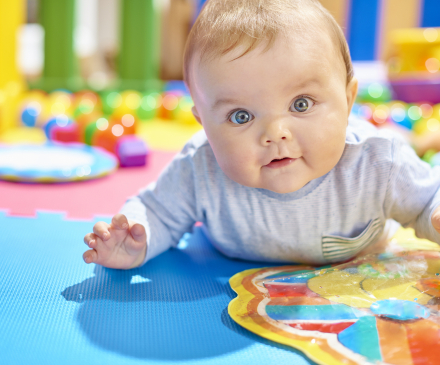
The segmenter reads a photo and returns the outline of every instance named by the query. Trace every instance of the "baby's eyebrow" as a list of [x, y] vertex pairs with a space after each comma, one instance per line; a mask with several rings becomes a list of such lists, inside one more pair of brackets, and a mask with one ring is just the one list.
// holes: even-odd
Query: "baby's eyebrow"
[[221, 99], [217, 99], [211, 108], [211, 111], [213, 111], [219, 108], [224, 105], [229, 104], [238, 104], [241, 102], [237, 99], [231, 98], [219, 98]]
[[304, 79], [297, 83], [289, 83], [286, 88], [286, 91], [299, 90], [303, 89], [309, 86], [322, 86], [322, 83], [320, 79], [315, 77], [311, 77], [311, 78]]

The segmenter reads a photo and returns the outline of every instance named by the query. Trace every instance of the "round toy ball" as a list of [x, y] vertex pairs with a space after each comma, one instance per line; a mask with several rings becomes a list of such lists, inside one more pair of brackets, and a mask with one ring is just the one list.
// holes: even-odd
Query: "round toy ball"
[[61, 114], [69, 115], [73, 114], [73, 98], [72, 94], [65, 91], [55, 91], [49, 94], [49, 99], [48, 101], [51, 115], [63, 115]]
[[179, 103], [179, 98], [182, 94], [177, 92], [172, 91], [174, 92], [167, 92], [162, 94], [162, 105], [159, 107], [158, 112], [158, 117], [162, 119], [166, 119], [169, 120], [173, 119], [173, 114], [176, 108], [178, 107]]
[[122, 97], [120, 93], [116, 91], [108, 91], [103, 93], [101, 98], [103, 111], [104, 115], [111, 115], [117, 107], [118, 109], [122, 103]]
[[142, 95], [138, 91], [128, 90], [121, 93], [121, 101], [120, 105], [114, 108], [113, 115], [117, 118], [121, 117], [127, 114], [135, 114], [141, 104]]
[[58, 115], [55, 117], [53, 117], [47, 121], [43, 128], [47, 138], [50, 139], [51, 135], [51, 129], [56, 126], [63, 127], [73, 123], [74, 122], [65, 115]]
[[[47, 94], [40, 90], [31, 90], [23, 93], [18, 116], [24, 125], [32, 127], [37, 125], [40, 118], [43, 112], [44, 106], [47, 100]], [[28, 112], [24, 111], [29, 108]]]
[[433, 115], [434, 110], [432, 104], [425, 102], [423, 102], [418, 105], [420, 107], [421, 111], [421, 117], [427, 119], [431, 118]]
[[177, 120], [186, 124], [196, 124], [198, 123], [194, 116], [192, 112], [192, 108], [194, 104], [191, 97], [189, 96], [184, 96], [180, 98], [178, 106], [174, 111], [173, 116], [173, 118]]
[[74, 98], [73, 107], [74, 111], [73, 114], [74, 118], [78, 118], [79, 116], [84, 115], [90, 114], [97, 110], [101, 108], [99, 96], [95, 93], [90, 91], [79, 92], [74, 94]]
[[405, 116], [404, 119], [399, 121], [395, 121], [395, 123], [407, 129], [411, 130], [413, 127], [413, 121], [407, 116]]
[[21, 116], [21, 120], [25, 126], [30, 127], [34, 127], [36, 124], [37, 119], [40, 114], [42, 110], [42, 108], [41, 104], [35, 101], [28, 103], [23, 109]]
[[75, 121], [78, 125], [80, 142], [86, 143], [85, 142], [85, 133], [87, 126], [93, 122], [95, 122], [100, 118], [104, 117], [101, 113], [95, 112], [93, 112], [89, 114], [83, 114], [76, 118]]
[[181, 95], [189, 96], [190, 94], [188, 89], [184, 81], [180, 80], [170, 80], [165, 83], [164, 87], [164, 91], [167, 92], [176, 92], [180, 94]]
[[82, 90], [84, 91], [80, 91], [73, 94], [74, 103], [75, 105], [82, 100], [89, 100], [95, 104], [99, 104], [101, 101], [100, 95], [95, 92], [88, 90]]
[[390, 89], [387, 85], [380, 83], [375, 82], [370, 84], [367, 86], [360, 89], [358, 94], [358, 98], [357, 98], [359, 102], [367, 102], [380, 103], [387, 102], [391, 100], [391, 93]]
[[100, 120], [97, 121], [97, 130], [94, 134], [92, 138], [92, 145], [101, 147], [105, 149], [110, 152], [115, 153], [115, 149], [118, 139], [123, 135], [127, 135], [128, 129], [121, 124], [119, 120], [113, 119], [105, 123], [105, 121], [101, 127], [99, 124]]
[[376, 106], [373, 104], [369, 103], [365, 103], [365, 104], [360, 105], [356, 112], [357, 112], [357, 116], [363, 119], [367, 120], [371, 120], [374, 111]]
[[37, 118], [35, 126], [43, 129], [45, 124], [47, 123], [47, 121], [53, 117], [53, 115], [51, 111], [51, 107], [52, 103], [49, 100], [49, 99], [48, 95], [45, 99], [40, 102], [42, 108], [40, 113]]
[[[88, 123], [84, 129], [84, 135], [83, 139], [85, 144], [92, 145], [93, 138], [96, 133], [99, 131], [97, 130], [102, 130], [105, 126], [106, 123], [108, 127], [108, 123], [107, 119], [103, 118], [99, 118], [98, 120]], [[104, 122], [107, 121], [107, 123]]]
[[[390, 108], [390, 120], [396, 124], [403, 127], [407, 129], [412, 129], [414, 122], [414, 120], [409, 117], [408, 114], [409, 107], [412, 106], [400, 101], [395, 101], [388, 104]], [[412, 114], [414, 117], [415, 113], [413, 110]]]
[[146, 120], [156, 118], [158, 109], [162, 104], [162, 96], [158, 93], [154, 92], [150, 93], [143, 94], [140, 104], [140, 106], [137, 111], [137, 116], [142, 120]]
[[417, 121], [422, 118], [422, 114], [423, 112], [422, 108], [419, 105], [415, 104], [409, 104], [408, 107], [407, 114], [410, 119], [412, 122], [413, 123]]
[[124, 129], [124, 134], [130, 135], [131, 134], [135, 134], [138, 122], [135, 114], [131, 113], [127, 114], [126, 114], [119, 118], [115, 118], [112, 122], [115, 124], [121, 124]]
[[387, 105], [383, 104], [380, 104], [375, 106], [371, 119], [371, 122], [376, 125], [379, 126], [383, 125], [383, 124], [389, 120], [390, 116], [390, 109]]
[[412, 131], [417, 135], [421, 135], [425, 133], [429, 132], [428, 123], [428, 119], [427, 119], [424, 118], [420, 119], [413, 124]]

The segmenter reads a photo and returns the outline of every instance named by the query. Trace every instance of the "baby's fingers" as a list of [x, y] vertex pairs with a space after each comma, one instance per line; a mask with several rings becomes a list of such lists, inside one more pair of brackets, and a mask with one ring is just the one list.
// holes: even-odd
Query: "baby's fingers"
[[111, 223], [113, 228], [119, 230], [124, 230], [128, 228], [129, 226], [128, 221], [125, 215], [121, 214], [115, 214], [117, 215], [113, 216], [112, 221]]
[[137, 255], [140, 251], [145, 251], [147, 238], [145, 228], [141, 224], [135, 223], [130, 229], [130, 233], [133, 239], [127, 244], [126, 245], [127, 252], [132, 255]]
[[136, 223], [131, 227], [130, 233], [135, 241], [145, 243], [146, 241], [146, 231], [143, 225]]
[[104, 241], [108, 240], [110, 238], [110, 234], [109, 229], [108, 231], [109, 225], [106, 223], [101, 221], [99, 222], [98, 222], [94, 225], [93, 230], [94, 234], [100, 238]]
[[432, 213], [431, 222], [433, 226], [436, 230], [438, 232], [440, 232], [440, 207], [437, 207], [433, 214]]
[[92, 248], [96, 248], [97, 246], [97, 240], [96, 242], [97, 236], [93, 233], [88, 233], [84, 238], [84, 242], [88, 247]]
[[87, 250], [83, 255], [83, 260], [88, 264], [95, 262], [97, 262], [96, 261], [98, 257], [96, 250], [92, 249], [91, 250]]

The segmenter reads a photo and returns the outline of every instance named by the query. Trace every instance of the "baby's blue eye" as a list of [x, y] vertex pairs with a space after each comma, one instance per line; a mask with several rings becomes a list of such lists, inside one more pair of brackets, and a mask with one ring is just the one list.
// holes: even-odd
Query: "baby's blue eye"
[[[292, 103], [290, 110], [294, 112], [301, 112], [301, 113], [305, 112], [311, 108], [314, 104], [312, 100], [308, 98], [302, 97], [297, 99]], [[292, 110], [292, 106], [293, 108], [295, 110]]]
[[248, 112], [244, 110], [239, 110], [235, 112], [229, 117], [229, 119], [232, 123], [239, 124], [244, 124], [248, 122], [253, 119], [252, 115]]

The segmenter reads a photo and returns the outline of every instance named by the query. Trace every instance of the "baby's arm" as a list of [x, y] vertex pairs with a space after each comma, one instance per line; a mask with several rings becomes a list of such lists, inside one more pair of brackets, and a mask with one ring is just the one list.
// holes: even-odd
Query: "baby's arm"
[[396, 140], [393, 147], [393, 162], [390, 175], [385, 206], [385, 213], [387, 218], [393, 218], [405, 227], [410, 226], [414, 228], [417, 236], [420, 238], [425, 238], [435, 242], [440, 243], [440, 167], [431, 168], [428, 164], [420, 160], [409, 145]]
[[113, 217], [111, 224], [99, 222], [94, 226], [93, 232], [86, 235], [84, 241], [91, 248], [84, 255], [84, 259], [87, 264], [92, 262], [111, 268], [127, 269], [139, 266], [173, 246], [176, 246], [179, 240], [185, 232], [190, 232], [197, 219], [196, 198], [196, 181], [194, 181], [194, 166], [191, 146], [190, 144], [179, 154], [173, 160], [161, 174], [156, 183], [151, 183], [136, 196], [129, 198], [121, 209], [119, 214]]
[[437, 206], [437, 207], [434, 211], [431, 217], [431, 223], [434, 229], [439, 233], [440, 233], [440, 206]]
[[111, 225], [102, 221], [95, 224], [93, 228], [93, 233], [86, 234], [84, 241], [90, 249], [83, 254], [83, 258], [86, 263], [95, 263], [106, 267], [118, 269], [130, 269], [138, 266], [142, 264], [146, 255], [147, 239], [145, 228], [140, 224], [127, 220], [126, 216], [122, 214], [117, 214], [112, 218]]

